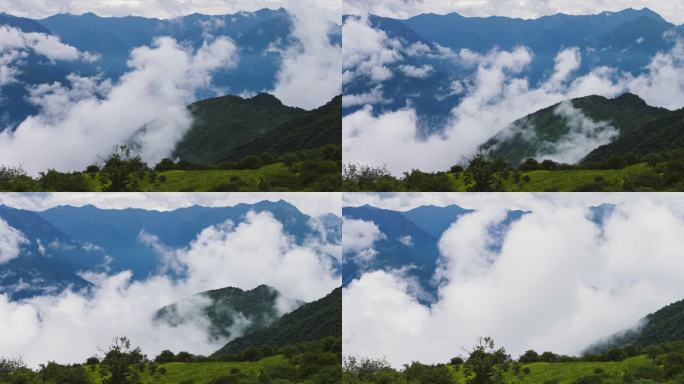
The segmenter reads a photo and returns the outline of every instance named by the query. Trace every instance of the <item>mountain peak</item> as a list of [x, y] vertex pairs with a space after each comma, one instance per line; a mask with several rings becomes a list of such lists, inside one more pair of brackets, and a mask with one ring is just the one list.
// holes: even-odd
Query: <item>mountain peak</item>
[[259, 103], [259, 104], [272, 105], [282, 106], [283, 105], [281, 101], [275, 96], [271, 94], [263, 92], [262, 92], [251, 98], [250, 100]]
[[614, 99], [616, 101], [625, 102], [643, 105], [648, 104], [642, 98], [635, 94], [627, 92], [619, 96]]

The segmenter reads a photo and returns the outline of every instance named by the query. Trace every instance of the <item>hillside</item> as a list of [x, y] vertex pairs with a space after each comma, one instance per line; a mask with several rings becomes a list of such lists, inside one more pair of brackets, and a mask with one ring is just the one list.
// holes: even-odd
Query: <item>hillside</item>
[[584, 162], [595, 162], [606, 161], [612, 156], [623, 156], [630, 153], [638, 155], [645, 155], [669, 150], [684, 149], [684, 109], [681, 109], [649, 122], [638, 128], [624, 133], [615, 141], [611, 143], [600, 147], [591, 152], [584, 160]]
[[[565, 114], [558, 111], [560, 103], [534, 113], [514, 122], [508, 127], [484, 144], [483, 148], [493, 150], [493, 155], [504, 159], [512, 164], [517, 165], [527, 158], [554, 154], [554, 145], [574, 130], [582, 129], [574, 119]], [[618, 138], [631, 137], [640, 133], [643, 126], [658, 119], [668, 116], [671, 112], [663, 108], [650, 107], [642, 99], [635, 95], [628, 93], [612, 99], [599, 96], [590, 96], [569, 100], [574, 108], [578, 110], [593, 123], [606, 125], [616, 129], [619, 134]]]
[[154, 321], [163, 322], [173, 326], [179, 326], [195, 320], [199, 317], [206, 317], [210, 322], [209, 334], [211, 338], [227, 338], [236, 337], [235, 333], [249, 333], [267, 326], [274, 322], [279, 316], [277, 309], [277, 303], [280, 293], [274, 288], [265, 285], [261, 285], [251, 290], [247, 291], [237, 288], [231, 287], [199, 293], [192, 297], [177, 303], [162, 308], [156, 313]]
[[305, 305], [283, 316], [269, 327], [264, 329], [258, 330], [245, 336], [235, 339], [213, 354], [212, 357], [220, 357], [225, 355], [239, 353], [248, 348], [267, 345], [274, 346], [281, 346], [300, 342], [316, 340], [330, 336], [341, 337], [342, 313], [342, 295], [341, 288], [337, 288], [325, 297], [314, 302]]
[[283, 105], [278, 99], [271, 95], [262, 93], [252, 98], [246, 99], [236, 96], [227, 96], [200, 101], [189, 107], [194, 121], [192, 126], [185, 136], [177, 145], [173, 155], [184, 161], [201, 164], [215, 164], [228, 157], [232, 150], [272, 131], [282, 124], [305, 114], [304, 110]]
[[590, 351], [600, 350], [605, 350], [611, 347], [623, 347], [629, 345], [647, 346], [672, 341], [684, 341], [684, 299], [664, 307], [659, 310], [644, 317], [640, 322], [641, 325], [636, 329], [611, 336], [604, 342], [595, 345], [589, 348]]
[[327, 104], [315, 110], [306, 113], [282, 124], [270, 132], [246, 144], [239, 146], [231, 151], [229, 156], [224, 160], [233, 161], [238, 161], [251, 155], [259, 155], [266, 153], [277, 155], [304, 150], [320, 148], [326, 145], [334, 145], [341, 146], [342, 129], [341, 118], [341, 110], [342, 100], [341, 96], [337, 96]]

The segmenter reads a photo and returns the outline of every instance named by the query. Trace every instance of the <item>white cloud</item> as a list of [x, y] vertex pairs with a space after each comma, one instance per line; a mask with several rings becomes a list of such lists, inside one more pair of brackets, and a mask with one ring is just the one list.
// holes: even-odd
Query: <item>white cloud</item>
[[20, 246], [29, 242], [25, 237], [22, 232], [10, 226], [7, 222], [0, 218], [0, 265], [4, 264], [16, 258], [20, 255]]
[[423, 79], [427, 78], [433, 71], [435, 69], [430, 65], [425, 65], [418, 67], [410, 65], [402, 65], [397, 68], [406, 76], [409, 77]]
[[30, 32], [24, 32], [17, 28], [6, 26], [0, 26], [0, 87], [7, 85], [16, 81], [18, 76], [21, 72], [21, 67], [30, 52], [47, 58], [52, 61], [70, 61], [81, 60], [87, 62], [93, 62], [97, 60], [97, 56], [87, 52], [80, 52], [72, 46], [62, 43], [58, 37], [42, 33]]
[[185, 350], [198, 354], [210, 354], [222, 346], [227, 340], [212, 341], [207, 338], [208, 321], [198, 316], [191, 322], [175, 328], [154, 322], [153, 317], [159, 308], [182, 300], [202, 291], [230, 286], [246, 289], [251, 289], [261, 284], [268, 284], [279, 290], [286, 297], [278, 301], [277, 308], [281, 311], [293, 308], [292, 300], [311, 301], [322, 297], [341, 283], [317, 248], [297, 245], [283, 232], [283, 226], [268, 213], [248, 213], [246, 222], [233, 226], [228, 224], [207, 228], [187, 247], [175, 250], [165, 249], [187, 271], [187, 277], [176, 282], [165, 276], [154, 276], [142, 282], [132, 282], [130, 271], [114, 275], [83, 274], [98, 287], [90, 294], [66, 292], [58, 296], [38, 297], [19, 302], [9, 302], [5, 295], [0, 296], [0, 333], [4, 335], [0, 350], [0, 356], [21, 356], [32, 366], [49, 361], [68, 362], [80, 362], [98, 352], [97, 347], [107, 347], [114, 336], [127, 336], [147, 354], [152, 357], [164, 349]]
[[398, 40], [390, 39], [384, 31], [370, 27], [367, 17], [349, 17], [343, 25], [342, 30], [344, 44], [342, 48], [343, 64], [343, 82], [346, 83], [357, 77], [366, 77], [374, 83], [379, 83], [389, 79], [393, 76], [391, 71], [387, 65], [398, 61], [401, 57], [400, 52], [401, 44]]
[[[478, 336], [491, 336], [515, 356], [529, 349], [576, 355], [594, 342], [615, 332], [635, 326], [641, 317], [684, 296], [684, 285], [676, 272], [684, 268], [684, 258], [679, 250], [683, 246], [684, 220], [681, 216], [678, 199], [661, 199], [639, 194], [617, 207], [600, 228], [587, 218], [588, 210], [573, 203], [551, 205], [539, 200], [534, 211], [511, 225], [498, 254], [486, 246], [491, 239], [490, 228], [506, 217], [503, 210], [489, 209], [464, 216], [445, 232], [440, 241], [444, 268], [439, 272], [448, 282], [439, 289], [439, 300], [429, 308], [420, 304], [410, 292], [410, 285], [400, 275], [379, 271], [366, 274], [343, 290], [343, 341], [345, 354], [377, 357], [386, 356], [395, 367], [416, 360], [431, 363], [446, 362], [474, 343]], [[506, 198], [490, 195], [489, 200]], [[593, 198], [601, 199], [603, 195], [595, 194]]]
[[363, 264], [371, 260], [377, 255], [377, 251], [373, 247], [374, 243], [378, 241], [387, 238], [374, 222], [354, 219], [344, 218], [342, 237], [342, 246], [344, 254], [355, 259]]
[[341, 93], [341, 46], [331, 44], [328, 33], [333, 25], [328, 18], [321, 17], [320, 8], [314, 0], [293, 0], [288, 3], [288, 11], [293, 19], [294, 26], [293, 35], [299, 42], [283, 53], [283, 62], [277, 76], [275, 90], [269, 91], [288, 105], [293, 105], [307, 109], [317, 108]]
[[405, 245], [406, 246], [413, 246], [413, 240], [412, 236], [408, 235], [407, 235], [400, 238], [399, 237], [399, 242]]
[[563, 135], [554, 143], [543, 146], [538, 152], [536, 156], [539, 159], [549, 159], [557, 162], [571, 164], [577, 163], [581, 160], [593, 150], [603, 145], [608, 144], [619, 136], [619, 131], [608, 122], [596, 122], [592, 120], [579, 109], [575, 108], [570, 101], [564, 101], [554, 111], [555, 114], [564, 118], [567, 123], [569, 131]]
[[365, 105], [380, 104], [388, 102], [384, 97], [382, 89], [380, 85], [369, 92], [360, 94], [347, 94], [343, 95], [342, 100], [342, 105], [344, 108], [361, 105]]
[[[192, 101], [197, 90], [211, 85], [211, 72], [221, 67], [230, 68], [237, 64], [236, 48], [232, 40], [222, 37], [206, 43], [195, 52], [178, 44], [174, 39], [163, 37], [155, 40], [153, 47], [139, 47], [132, 51], [128, 65], [132, 69], [115, 84], [94, 84], [95, 80], [70, 76], [71, 86], [49, 85], [40, 87], [34, 92], [32, 100], [42, 107], [43, 113], [28, 118], [19, 125], [14, 132], [6, 130], [0, 134], [0, 163], [9, 164], [21, 163], [32, 175], [52, 167], [63, 171], [81, 170], [111, 152], [113, 146], [125, 143], [134, 136], [141, 146], [141, 154], [146, 162], [153, 164], [170, 154], [175, 145], [190, 126], [191, 118], [185, 107]], [[42, 148], [37, 153], [34, 148]], [[27, 158], [26, 153], [34, 154]]]
[[343, 0], [343, 6], [345, 13], [371, 13], [383, 16], [397, 18], [405, 18], [424, 13], [433, 13], [444, 14], [454, 12], [471, 17], [504, 16], [529, 19], [560, 13], [579, 15], [588, 14], [596, 14], [606, 11], [619, 11], [631, 7], [637, 9], [648, 7], [674, 23], [684, 23], [684, 5], [676, 1], [648, 0], [530, 0], [523, 1], [515, 0], [468, 0], [464, 1], [438, 0]]
[[46, 57], [52, 60], [62, 60], [71, 61], [79, 59], [81, 55], [77, 49], [60, 41], [58, 37], [41, 33], [30, 32], [28, 33], [16, 28], [5, 26], [0, 26], [0, 51], [17, 50], [31, 50], [38, 54]]

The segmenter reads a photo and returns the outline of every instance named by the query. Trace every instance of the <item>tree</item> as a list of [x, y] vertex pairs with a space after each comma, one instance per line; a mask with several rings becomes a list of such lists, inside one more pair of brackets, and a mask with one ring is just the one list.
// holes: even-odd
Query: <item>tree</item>
[[137, 384], [141, 382], [139, 371], [136, 367], [141, 367], [145, 363], [146, 358], [142, 353], [140, 348], [131, 348], [131, 343], [129, 339], [125, 337], [116, 337], [101, 362], [101, 375], [105, 384]]
[[489, 161], [486, 153], [480, 152], [473, 157], [469, 162], [468, 168], [464, 171], [464, 180], [468, 186], [468, 191], [473, 192], [484, 192], [501, 191], [503, 188], [503, 180], [501, 176], [505, 175], [504, 180], [506, 177], [510, 167], [505, 161], [501, 160]]
[[130, 147], [126, 145], [122, 145], [115, 148], [114, 152], [107, 158], [100, 174], [100, 182], [103, 188], [109, 192], [129, 192], [139, 190], [141, 181], [145, 178], [146, 172], [148, 168], [139, 155], [133, 153]]
[[65, 383], [74, 384], [90, 384], [92, 383], [83, 366], [78, 365], [64, 366], [51, 362], [46, 365], [42, 365], [39, 374], [40, 377], [45, 384], [61, 384]]
[[519, 357], [519, 362], [522, 363], [529, 363], [538, 362], [539, 360], [539, 355], [536, 351], [532, 350], [529, 350]]
[[504, 348], [495, 349], [495, 344], [493, 339], [488, 337], [478, 339], [478, 343], [471, 351], [468, 358], [464, 364], [464, 372], [468, 378], [466, 382], [469, 384], [493, 384], [497, 382], [495, 378], [501, 374], [501, 370], [507, 370], [510, 360], [510, 356], [506, 352]]

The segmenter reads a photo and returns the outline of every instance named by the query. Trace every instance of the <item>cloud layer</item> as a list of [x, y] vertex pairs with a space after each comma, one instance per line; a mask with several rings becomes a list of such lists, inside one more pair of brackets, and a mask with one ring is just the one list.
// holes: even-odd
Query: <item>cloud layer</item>
[[294, 105], [307, 109], [317, 108], [341, 93], [341, 46], [330, 43], [329, 34], [332, 24], [326, 17], [321, 17], [320, 6], [315, 1], [289, 1], [287, 8], [293, 19], [294, 23], [293, 35], [299, 42], [282, 53], [283, 61], [276, 80], [276, 86], [272, 93], [288, 105]]
[[[556, 56], [554, 68], [539, 84], [533, 85], [524, 73], [535, 60], [534, 52], [525, 47], [518, 47], [510, 51], [503, 51], [495, 48], [482, 55], [466, 49], [457, 52], [441, 47], [406, 47], [398, 40], [388, 39], [384, 32], [373, 29], [365, 17], [347, 19], [343, 27], [344, 45], [344, 81], [368, 81], [377, 85], [372, 94], [346, 96], [345, 105], [366, 105], [343, 118], [344, 162], [386, 166], [395, 175], [415, 169], [430, 171], [444, 171], [474, 155], [480, 146], [514, 121], [548, 106], [573, 98], [596, 94], [612, 98], [626, 92], [635, 93], [652, 105], [675, 109], [684, 105], [684, 41], [678, 40], [670, 51], [658, 53], [652, 60], [644, 74], [636, 76], [606, 67], [598, 67], [581, 76], [575, 75], [582, 63], [582, 53], [575, 47], [561, 49]], [[415, 72], [418, 68], [408, 69], [400, 66], [396, 74], [388, 66], [411, 54], [441, 57], [462, 68], [475, 68], [472, 76], [450, 85], [453, 94], [464, 94], [451, 111], [450, 121], [439, 132], [426, 136], [424, 126], [409, 102], [403, 109], [377, 114], [371, 104], [382, 102], [382, 82], [394, 76], [429, 76], [429, 70]], [[546, 153], [546, 158], [576, 160], [589, 153], [592, 145], [603, 145], [616, 136], [609, 128], [597, 130], [599, 123], [585, 120], [576, 126], [567, 140], [572, 149], [562, 143], [555, 153]]]
[[0, 265], [4, 264], [18, 257], [20, 253], [20, 246], [28, 242], [22, 232], [12, 227], [4, 220], [0, 219]]
[[207, 338], [208, 323], [200, 316], [194, 322], [175, 328], [152, 322], [155, 312], [161, 307], [181, 300], [201, 291], [229, 286], [251, 289], [261, 284], [268, 284], [279, 290], [287, 300], [280, 300], [279, 310], [292, 300], [312, 301], [326, 295], [341, 283], [321, 250], [326, 244], [310, 242], [305, 246], [296, 245], [283, 231], [283, 225], [269, 213], [249, 213], [245, 222], [236, 225], [230, 222], [205, 229], [185, 248], [173, 250], [162, 248], [169, 266], [182, 269], [187, 276], [177, 282], [164, 275], [154, 276], [142, 282], [132, 282], [130, 272], [124, 272], [113, 276], [84, 273], [83, 276], [97, 286], [90, 294], [67, 292], [55, 297], [38, 297], [20, 302], [9, 302], [6, 296], [0, 296], [0, 334], [7, 335], [0, 346], [0, 356], [21, 356], [32, 366], [51, 360], [62, 362], [79, 362], [96, 353], [98, 347], [106, 347], [114, 336], [127, 336], [152, 357], [164, 349], [187, 350], [193, 353], [209, 354], [221, 347], [226, 340], [212, 341]]
[[[462, 217], [440, 239], [439, 246], [443, 259], [439, 273], [448, 282], [439, 289], [439, 299], [431, 308], [421, 305], [411, 293], [411, 282], [404, 279], [400, 272], [372, 272], [351, 283], [343, 292], [343, 338], [345, 354], [379, 357], [386, 356], [395, 367], [416, 360], [427, 362], [445, 362], [473, 344], [478, 336], [491, 336], [515, 355], [531, 348], [541, 351], [550, 350], [558, 353], [577, 354], [594, 342], [615, 332], [635, 326], [640, 318], [684, 296], [684, 285], [677, 276], [684, 266], [684, 258], [678, 250], [683, 246], [684, 220], [678, 210], [676, 198], [664, 203], [639, 197], [622, 204], [600, 225], [588, 219], [588, 208], [569, 202], [553, 205], [539, 201], [535, 210], [512, 225], [503, 240], [501, 252], [494, 252], [487, 245], [490, 240], [490, 228], [504, 220], [505, 210], [484, 209]], [[638, 240], [649, 237], [649, 243]]]
[[235, 44], [227, 38], [219, 37], [194, 51], [166, 36], [155, 40], [153, 47], [139, 47], [132, 51], [129, 62], [130, 71], [115, 84], [70, 75], [71, 86], [45, 85], [33, 90], [31, 100], [42, 110], [39, 115], [27, 118], [12, 132], [6, 130], [0, 133], [0, 164], [14, 164], [18, 162], [32, 175], [51, 168], [66, 171], [81, 170], [112, 151], [113, 146], [125, 143], [134, 137], [146, 162], [154, 164], [171, 153], [176, 143], [190, 127], [192, 121], [185, 106], [193, 101], [197, 90], [211, 86], [211, 74], [215, 69], [235, 67], [238, 59]]

